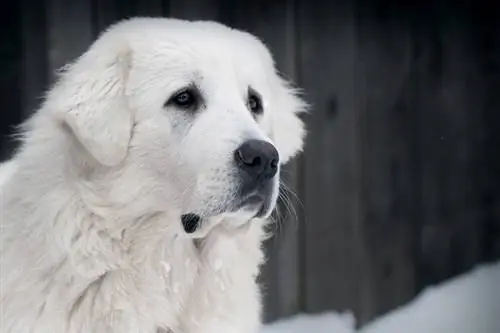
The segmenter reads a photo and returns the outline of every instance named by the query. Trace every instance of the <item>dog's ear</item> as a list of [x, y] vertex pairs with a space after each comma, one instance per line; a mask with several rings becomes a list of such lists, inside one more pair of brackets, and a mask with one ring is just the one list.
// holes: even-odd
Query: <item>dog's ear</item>
[[308, 111], [309, 105], [300, 97], [298, 89], [294, 88], [289, 81], [280, 78], [275, 96], [276, 100], [276, 105], [272, 113], [273, 118], [272, 123], [271, 136], [280, 154], [281, 163], [285, 164], [287, 162], [302, 150], [306, 133], [304, 124], [299, 115]]
[[59, 81], [49, 94], [47, 100], [51, 107], [55, 109], [63, 123], [67, 125], [76, 138], [89, 153], [100, 163], [107, 166], [112, 166], [121, 162], [126, 156], [132, 129], [132, 114], [128, 108], [125, 93], [125, 87], [131, 59], [131, 52], [127, 45], [116, 40], [104, 39], [104, 35], [92, 45], [90, 49], [72, 64], [62, 69]]

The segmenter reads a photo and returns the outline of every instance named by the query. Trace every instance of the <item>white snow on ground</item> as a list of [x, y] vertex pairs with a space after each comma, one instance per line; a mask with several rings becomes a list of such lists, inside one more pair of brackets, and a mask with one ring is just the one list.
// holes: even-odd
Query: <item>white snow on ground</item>
[[493, 265], [480, 267], [467, 274], [451, 280], [439, 286], [429, 288], [425, 291], [412, 303], [377, 320], [360, 332], [365, 333], [393, 333], [398, 332], [411, 333], [433, 332], [440, 333], [500, 333], [500, 263]]
[[288, 319], [277, 321], [264, 328], [262, 333], [354, 333], [355, 321], [354, 316], [350, 314], [324, 313], [326, 314], [310, 315], [301, 314]]
[[[414, 301], [376, 320], [362, 329], [357, 333], [500, 333], [500, 263], [481, 266], [469, 273], [450, 280], [440, 285], [428, 288], [421, 293]], [[319, 315], [302, 315], [270, 324], [264, 328], [262, 333], [355, 333], [353, 316], [349, 314], [328, 313]]]

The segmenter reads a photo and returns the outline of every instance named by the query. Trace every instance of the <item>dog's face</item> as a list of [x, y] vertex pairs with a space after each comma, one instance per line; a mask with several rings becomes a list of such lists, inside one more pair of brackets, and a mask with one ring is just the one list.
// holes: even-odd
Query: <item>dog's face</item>
[[[215, 220], [228, 215], [239, 215], [242, 221], [257, 217], [267, 217], [273, 209], [278, 195], [280, 166], [301, 149], [304, 130], [297, 114], [304, 110], [304, 104], [276, 73], [271, 56], [263, 44], [251, 35], [210, 22], [190, 22], [162, 19], [136, 19], [116, 25], [103, 35], [85, 55], [70, 68], [61, 81], [58, 88], [77, 87], [75, 106], [66, 112], [65, 120], [75, 135], [95, 160], [106, 168], [122, 168], [121, 182], [137, 186], [126, 191], [139, 191], [156, 210], [166, 209], [178, 211], [183, 218], [185, 231], [192, 232], [199, 227], [199, 221]], [[70, 82], [78, 75], [83, 75], [77, 83]], [[90, 93], [98, 96], [85, 96]]]

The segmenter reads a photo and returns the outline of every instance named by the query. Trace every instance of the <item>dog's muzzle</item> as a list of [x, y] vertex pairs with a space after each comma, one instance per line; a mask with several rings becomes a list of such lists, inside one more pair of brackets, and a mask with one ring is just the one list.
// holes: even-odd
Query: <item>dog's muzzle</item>
[[[231, 205], [227, 207], [227, 211], [221, 211], [220, 214], [227, 213], [233, 213], [239, 211], [246, 211], [251, 213], [255, 217], [263, 217], [268, 214], [273, 204], [273, 196], [275, 184], [275, 178], [279, 169], [279, 155], [276, 149], [271, 143], [261, 140], [248, 140], [241, 145], [234, 153], [234, 162], [238, 170], [238, 175], [240, 179], [238, 194], [235, 200]], [[191, 234], [199, 229], [204, 218], [207, 218], [211, 216], [203, 216], [193, 213], [188, 213], [181, 216], [182, 225], [186, 233]]]
[[269, 142], [262, 140], [249, 140], [242, 144], [234, 153], [234, 160], [241, 177], [240, 198], [239, 208], [257, 209], [257, 213], [256, 217], [261, 217], [267, 213], [272, 203], [272, 198], [274, 187], [274, 178], [278, 172], [279, 164], [279, 154], [275, 147]]

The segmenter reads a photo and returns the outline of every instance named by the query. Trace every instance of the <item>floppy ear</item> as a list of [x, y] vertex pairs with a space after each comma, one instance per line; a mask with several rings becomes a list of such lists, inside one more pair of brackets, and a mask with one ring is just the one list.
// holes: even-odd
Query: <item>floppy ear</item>
[[132, 116], [125, 97], [125, 86], [130, 64], [131, 55], [128, 46], [122, 43], [101, 37], [94, 45], [73, 64], [63, 69], [60, 79], [50, 93], [47, 100], [51, 108], [55, 109], [63, 123], [68, 126], [76, 138], [95, 159], [100, 163], [107, 166], [112, 166], [121, 162], [126, 156], [132, 128]]
[[290, 83], [280, 77], [276, 95], [277, 101], [273, 114], [271, 136], [280, 154], [281, 163], [284, 164], [296, 155], [302, 150], [306, 132], [304, 124], [299, 115], [308, 110], [308, 104], [303, 100], [299, 96], [298, 90], [292, 87]]

